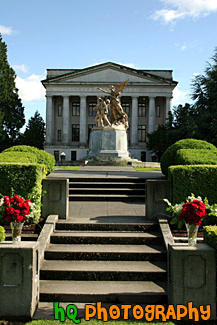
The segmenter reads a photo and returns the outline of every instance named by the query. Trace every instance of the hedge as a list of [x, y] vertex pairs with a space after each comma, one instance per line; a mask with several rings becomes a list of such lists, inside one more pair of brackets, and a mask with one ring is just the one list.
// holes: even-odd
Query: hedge
[[46, 166], [47, 170], [46, 174], [47, 173], [48, 174], [54, 171], [55, 161], [54, 157], [50, 154], [45, 151], [34, 147], [23, 145], [19, 146], [14, 146], [7, 149], [3, 151], [4, 153], [7, 152], [15, 151], [22, 152], [27, 152], [35, 154], [37, 158], [37, 163], [39, 164], [43, 164]]
[[204, 240], [207, 244], [216, 249], [217, 249], [217, 227], [216, 225], [214, 226], [206, 226], [203, 228], [204, 236]]
[[175, 159], [175, 165], [196, 165], [200, 164], [205, 165], [205, 164], [210, 165], [217, 165], [217, 150], [197, 149], [191, 150], [193, 149], [181, 149], [177, 151]]
[[[11, 196], [17, 194], [21, 196], [26, 199], [30, 199], [30, 200], [38, 205], [42, 204], [41, 203], [42, 185], [42, 180], [45, 176], [45, 166], [38, 164], [29, 164], [7, 163], [0, 163], [0, 191], [1, 196]], [[35, 224], [39, 220], [40, 216], [40, 210], [34, 220]]]
[[[184, 139], [178, 141], [167, 149], [163, 154], [160, 161], [161, 162], [161, 166], [162, 172], [164, 175], [168, 176], [168, 170], [169, 166], [175, 165], [176, 154], [179, 149], [203, 149], [212, 150], [216, 151], [217, 149], [214, 145], [205, 141], [193, 139]], [[193, 152], [192, 150], [192, 154], [193, 156]]]
[[35, 154], [26, 152], [5, 152], [0, 154], [0, 162], [9, 162], [26, 163], [37, 163], [37, 158]]
[[169, 167], [169, 178], [172, 182], [173, 190], [173, 203], [180, 203], [185, 201], [188, 196], [192, 193], [197, 196], [201, 196], [203, 198], [207, 197], [210, 204], [217, 203], [217, 165], [183, 165], [179, 166], [173, 166]]
[[0, 242], [4, 241], [5, 239], [5, 231], [4, 227], [0, 226]]

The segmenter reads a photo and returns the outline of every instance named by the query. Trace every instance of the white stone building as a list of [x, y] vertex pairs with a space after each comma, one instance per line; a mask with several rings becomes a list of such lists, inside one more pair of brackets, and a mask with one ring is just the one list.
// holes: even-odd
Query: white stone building
[[172, 79], [172, 70], [139, 70], [120, 65], [111, 62], [101, 64], [82, 69], [47, 69], [47, 79], [41, 81], [46, 89], [46, 137], [45, 150], [55, 156], [58, 161], [62, 152], [64, 152], [68, 161], [75, 160], [79, 160], [87, 157], [88, 151], [88, 144], [90, 131], [95, 124], [95, 111], [92, 109], [96, 106], [97, 97], [106, 95], [96, 88], [99, 87], [103, 88], [107, 90], [110, 85], [116, 85], [130, 79], [120, 98], [123, 108], [128, 115], [129, 119], [128, 142], [129, 151], [132, 157], [144, 161], [152, 161], [151, 153], [146, 150], [146, 134], [154, 131], [159, 124], [164, 124], [168, 115], [168, 112], [172, 110], [172, 104], [173, 90], [178, 83]]

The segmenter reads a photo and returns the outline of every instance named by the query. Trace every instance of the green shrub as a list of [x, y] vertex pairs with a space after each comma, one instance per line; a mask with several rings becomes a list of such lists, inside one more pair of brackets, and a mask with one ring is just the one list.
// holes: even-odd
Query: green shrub
[[5, 239], [5, 231], [4, 227], [0, 226], [0, 242], [4, 241]]
[[216, 225], [214, 226], [206, 226], [203, 228], [204, 234], [204, 241], [212, 247], [216, 249], [217, 249], [217, 227]]
[[4, 152], [0, 154], [0, 162], [9, 162], [26, 163], [37, 163], [37, 158], [35, 154], [26, 152]]
[[210, 165], [217, 165], [217, 150], [197, 149], [191, 150], [193, 149], [181, 149], [177, 151], [175, 159], [175, 165], [196, 165], [200, 164], [205, 165], [205, 164]]
[[44, 164], [46, 167], [47, 171], [46, 173], [48, 174], [54, 171], [55, 161], [54, 157], [50, 154], [43, 150], [38, 150], [40, 149], [30, 146], [23, 145], [19, 146], [14, 146], [7, 149], [3, 151], [4, 153], [7, 152], [15, 151], [22, 152], [27, 152], [35, 154], [37, 158], [37, 163], [40, 164]]
[[[42, 185], [42, 180], [45, 176], [45, 166], [38, 164], [28, 164], [6, 163], [0, 163], [0, 191], [2, 196], [12, 196], [16, 193], [26, 199], [30, 199], [30, 200], [38, 205], [42, 204], [41, 203]], [[34, 222], [38, 222], [40, 215], [40, 210], [35, 218]]]
[[[178, 141], [167, 149], [163, 154], [161, 158], [161, 169], [163, 174], [167, 176], [168, 176], [168, 170], [169, 166], [175, 165], [176, 154], [179, 149], [200, 149], [215, 150], [216, 152], [217, 148], [214, 145], [209, 143], [205, 141], [193, 139], [184, 139]], [[192, 154], [193, 156], [193, 151]]]
[[173, 194], [173, 203], [179, 203], [184, 202], [186, 198], [192, 193], [196, 196], [200, 196], [204, 199], [206, 196], [210, 204], [217, 203], [217, 165], [183, 165], [181, 166], [173, 166], [169, 167], [169, 178], [172, 182]]

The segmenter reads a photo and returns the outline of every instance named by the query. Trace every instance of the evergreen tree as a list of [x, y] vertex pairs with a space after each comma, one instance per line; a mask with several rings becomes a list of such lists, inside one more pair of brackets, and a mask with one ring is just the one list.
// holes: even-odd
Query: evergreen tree
[[40, 115], [38, 111], [36, 111], [33, 117], [30, 118], [26, 127], [26, 129], [23, 135], [20, 139], [21, 144], [26, 145], [28, 145], [36, 147], [40, 149], [43, 149], [43, 145], [45, 140], [45, 124], [43, 119]]
[[0, 110], [2, 118], [2, 127], [4, 135], [4, 140], [3, 138], [0, 144], [0, 151], [17, 143], [20, 132], [20, 130], [25, 123], [24, 108], [22, 104], [18, 94], [18, 90], [15, 85], [15, 80], [16, 76], [14, 70], [10, 66], [7, 59], [7, 48], [6, 43], [2, 41], [2, 37], [0, 33]]

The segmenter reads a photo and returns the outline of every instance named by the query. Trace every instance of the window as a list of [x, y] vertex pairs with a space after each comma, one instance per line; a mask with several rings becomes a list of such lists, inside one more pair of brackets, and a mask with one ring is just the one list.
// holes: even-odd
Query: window
[[141, 160], [142, 162], [146, 162], [146, 153], [147, 152], [143, 151], [141, 153]]
[[127, 114], [129, 118], [130, 112], [130, 104], [128, 103], [123, 103], [121, 104], [124, 111], [124, 112], [128, 113]]
[[58, 116], [62, 116], [62, 105], [58, 105]]
[[160, 106], [158, 104], [156, 107], [156, 116], [159, 117], [160, 117]]
[[88, 124], [88, 139], [89, 141], [91, 129], [96, 126], [94, 125], [96, 124]]
[[79, 141], [79, 137], [80, 129], [79, 124], [72, 124], [72, 141]]
[[56, 162], [60, 161], [59, 160], [59, 151], [54, 151], [54, 157]]
[[73, 102], [72, 105], [72, 116], [79, 116], [80, 114], [80, 103], [78, 102]]
[[93, 108], [97, 105], [96, 102], [90, 102], [88, 106], [88, 116], [96, 116], [96, 111], [93, 110]]
[[71, 151], [71, 161], [76, 161], [76, 151]]
[[138, 116], [141, 117], [146, 117], [146, 104], [144, 103], [139, 103], [138, 106]]
[[57, 141], [60, 142], [61, 140], [61, 130], [57, 130]]
[[138, 128], [138, 141], [141, 142], [145, 142], [146, 140], [146, 126], [144, 125], [139, 125]]

